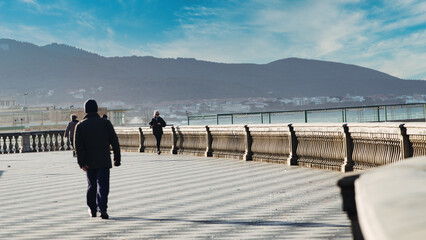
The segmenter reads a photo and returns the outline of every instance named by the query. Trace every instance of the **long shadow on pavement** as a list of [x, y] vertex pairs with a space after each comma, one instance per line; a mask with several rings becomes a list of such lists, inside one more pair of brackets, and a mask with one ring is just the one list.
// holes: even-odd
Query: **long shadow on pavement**
[[122, 221], [144, 221], [167, 222], [186, 222], [204, 224], [221, 224], [236, 225], [259, 226], [282, 226], [305, 227], [350, 227], [350, 225], [331, 224], [325, 223], [303, 222], [297, 222], [275, 221], [265, 221], [261, 220], [247, 221], [229, 220], [231, 221], [221, 220], [200, 220], [178, 219], [148, 218], [128, 217], [113, 217], [109, 220]]

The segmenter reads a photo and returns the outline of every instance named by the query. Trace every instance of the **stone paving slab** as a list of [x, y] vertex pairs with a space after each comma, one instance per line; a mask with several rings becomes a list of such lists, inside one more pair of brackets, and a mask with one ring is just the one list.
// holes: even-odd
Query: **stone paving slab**
[[275, 164], [243, 161], [230, 159], [210, 158], [176, 155], [160, 155], [137, 153], [123, 153], [121, 167], [111, 169], [111, 189], [109, 201], [110, 220], [94, 219], [89, 217], [85, 203], [86, 178], [84, 172], [79, 169], [75, 159], [70, 152], [47, 152], [41, 153], [9, 154], [0, 155], [0, 239], [351, 239], [350, 222], [341, 208], [341, 200], [336, 182], [344, 175], [340, 173]]

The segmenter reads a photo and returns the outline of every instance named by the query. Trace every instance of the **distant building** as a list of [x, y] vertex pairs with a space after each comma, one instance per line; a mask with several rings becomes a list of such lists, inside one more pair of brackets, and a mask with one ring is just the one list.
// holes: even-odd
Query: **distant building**
[[14, 108], [16, 105], [16, 100], [12, 99], [0, 98], [0, 109], [5, 109]]

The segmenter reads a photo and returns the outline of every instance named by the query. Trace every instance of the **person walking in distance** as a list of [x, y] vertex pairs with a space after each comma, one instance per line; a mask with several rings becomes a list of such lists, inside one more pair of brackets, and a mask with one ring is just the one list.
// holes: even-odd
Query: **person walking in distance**
[[77, 120], [77, 115], [73, 114], [70, 117], [71, 121], [69, 122], [65, 131], [65, 133], [64, 137], [65, 137], [70, 139], [70, 143], [73, 148], [73, 154], [74, 158], [76, 156], [75, 152], [74, 143], [74, 132], [76, 124], [80, 121]]
[[163, 130], [162, 128], [166, 126], [166, 122], [160, 117], [160, 113], [158, 111], [154, 111], [154, 115], [152, 119], [149, 124], [152, 129], [154, 135], [156, 139], [157, 153], [159, 155], [161, 154], [160, 147], [161, 140], [163, 132]]
[[84, 107], [86, 115], [83, 120], [76, 124], [74, 144], [76, 150], [77, 160], [81, 169], [86, 172], [88, 183], [86, 198], [89, 209], [89, 213], [91, 217], [96, 217], [97, 211], [100, 211], [102, 219], [108, 219], [107, 208], [110, 180], [110, 169], [112, 165], [110, 153], [110, 147], [111, 145], [114, 153], [114, 166], [121, 166], [121, 156], [118, 138], [110, 121], [99, 116], [97, 112], [98, 108], [97, 104], [95, 100], [89, 99], [84, 103]]

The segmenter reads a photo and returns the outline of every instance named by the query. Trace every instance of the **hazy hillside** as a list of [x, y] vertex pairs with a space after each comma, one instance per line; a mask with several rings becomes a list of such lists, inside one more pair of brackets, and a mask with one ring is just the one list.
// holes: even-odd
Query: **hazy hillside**
[[6, 39], [0, 39], [0, 80], [2, 85], [0, 96], [13, 92], [20, 93], [27, 91], [47, 102], [55, 103], [68, 102], [94, 97], [102, 101], [117, 100], [133, 103], [149, 100], [153, 102], [169, 100], [256, 97], [285, 97], [358, 95], [395, 94], [399, 95], [419, 93], [426, 94], [426, 81], [414, 81], [402, 80], [384, 73], [370, 69], [347, 64], [291, 58], [280, 60], [263, 65], [253, 64], [228, 64], [200, 61], [193, 59], [162, 59], [151, 57], [121, 57], [107, 58], [65, 45], [53, 44], [41, 47], [28, 43], [24, 43]]

